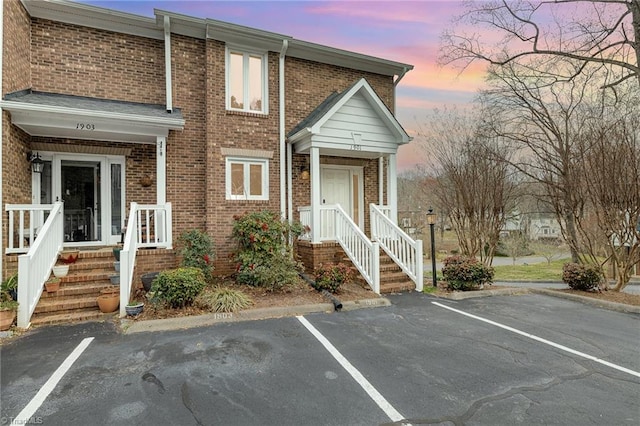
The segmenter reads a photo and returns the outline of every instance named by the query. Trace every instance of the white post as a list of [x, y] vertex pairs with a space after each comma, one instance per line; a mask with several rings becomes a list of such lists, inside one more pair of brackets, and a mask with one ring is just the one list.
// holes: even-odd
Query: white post
[[321, 203], [320, 178], [320, 173], [319, 148], [313, 147], [310, 150], [311, 197], [311, 231], [312, 243], [319, 243], [321, 238], [321, 228], [320, 207]]
[[[166, 137], [157, 137], [156, 148], [156, 193], [157, 199], [156, 203], [161, 206], [166, 205]], [[155, 212], [156, 225], [158, 232], [157, 236], [162, 241], [166, 241], [166, 235], [164, 235], [165, 226], [164, 221], [166, 216], [160, 215]]]
[[384, 200], [384, 157], [379, 157], [378, 172], [379, 193], [378, 204], [381, 207], [385, 205]]
[[416, 248], [415, 252], [416, 260], [416, 291], [422, 292], [423, 290], [423, 240], [416, 240]]
[[387, 171], [388, 173], [387, 198], [390, 209], [390, 218], [394, 224], [397, 224], [397, 172], [396, 163], [397, 161], [396, 154], [389, 154], [389, 162]]
[[164, 16], [164, 29], [165, 73], [166, 101], [166, 111], [172, 112], [173, 109], [172, 104], [172, 75], [171, 52], [171, 41], [170, 20], [169, 16]]

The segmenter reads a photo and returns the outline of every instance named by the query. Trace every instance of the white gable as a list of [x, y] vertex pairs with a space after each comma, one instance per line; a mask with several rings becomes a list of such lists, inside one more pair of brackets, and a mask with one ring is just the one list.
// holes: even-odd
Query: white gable
[[404, 130], [364, 79], [361, 79], [329, 109], [308, 127], [301, 130], [290, 137], [296, 153], [307, 152], [312, 146], [320, 148], [322, 154], [350, 157], [369, 158], [375, 158], [385, 154], [395, 154], [399, 146], [411, 140]]

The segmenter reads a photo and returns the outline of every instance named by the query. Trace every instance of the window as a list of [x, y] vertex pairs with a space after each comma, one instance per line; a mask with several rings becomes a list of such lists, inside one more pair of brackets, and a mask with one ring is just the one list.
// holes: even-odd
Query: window
[[227, 82], [227, 109], [249, 112], [260, 113], [267, 113], [267, 55], [263, 53], [250, 53], [228, 48], [227, 51], [227, 64], [226, 68]]
[[226, 158], [226, 199], [233, 200], [269, 200], [268, 192], [269, 188], [268, 183], [268, 160], [264, 159], [254, 159]]

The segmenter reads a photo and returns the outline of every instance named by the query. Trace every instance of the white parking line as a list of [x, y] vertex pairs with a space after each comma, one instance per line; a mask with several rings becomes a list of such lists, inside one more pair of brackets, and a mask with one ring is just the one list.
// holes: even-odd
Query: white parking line
[[316, 338], [365, 391], [393, 422], [398, 422], [405, 419], [368, 381], [319, 331], [302, 316], [296, 317]]
[[635, 371], [601, 359], [553, 342], [502, 324], [456, 309], [450, 307], [437, 302], [430, 302], [435, 305], [474, 319], [484, 322], [520, 335], [570, 353], [601, 364], [626, 373], [640, 378], [640, 372]]
[[65, 360], [58, 368], [22, 411], [13, 419], [11, 425], [23, 425], [29, 423], [31, 418], [53, 390], [58, 383], [91, 342], [95, 338], [91, 337], [84, 339]]

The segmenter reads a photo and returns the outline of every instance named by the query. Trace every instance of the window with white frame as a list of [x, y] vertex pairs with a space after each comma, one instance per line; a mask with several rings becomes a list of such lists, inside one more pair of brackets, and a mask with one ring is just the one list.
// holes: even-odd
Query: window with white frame
[[268, 159], [262, 159], [234, 158], [226, 157], [226, 199], [231, 200], [269, 200], [268, 169]]
[[226, 52], [226, 105], [228, 110], [233, 110], [258, 113], [267, 113], [267, 53], [250, 52], [239, 49], [227, 47]]

